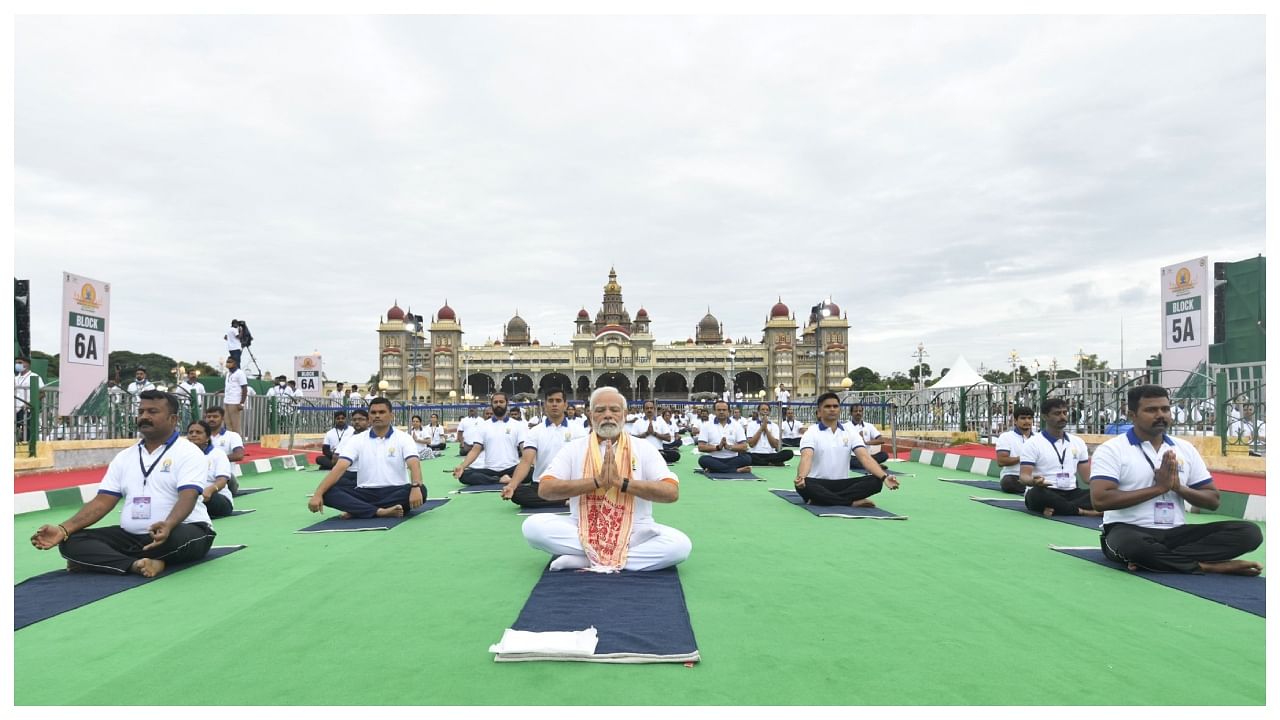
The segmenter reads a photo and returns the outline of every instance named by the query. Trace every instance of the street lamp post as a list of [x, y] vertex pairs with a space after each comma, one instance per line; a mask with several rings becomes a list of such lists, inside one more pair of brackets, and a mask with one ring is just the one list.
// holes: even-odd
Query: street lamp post
[[514, 394], [515, 382], [514, 350], [508, 349], [509, 361], [511, 371], [508, 377], [511, 381], [511, 393]]
[[736, 400], [737, 396], [737, 347], [730, 347], [728, 350], [728, 387], [728, 397], [732, 400]]
[[922, 370], [923, 358], [929, 356], [924, 346], [922, 340], [918, 345], [915, 355], [917, 362], [917, 377], [918, 389], [924, 389], [924, 384]]
[[1019, 363], [1019, 356], [1016, 349], [1010, 351], [1009, 357], [1012, 374], [1012, 381], [1017, 382], [1020, 380], [1018, 371]]

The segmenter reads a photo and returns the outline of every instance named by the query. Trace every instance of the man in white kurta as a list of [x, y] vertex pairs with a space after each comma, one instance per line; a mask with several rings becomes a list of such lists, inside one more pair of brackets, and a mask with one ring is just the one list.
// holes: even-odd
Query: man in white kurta
[[531, 546], [559, 557], [552, 561], [550, 570], [587, 569], [602, 572], [658, 570], [678, 564], [688, 557], [692, 543], [682, 531], [653, 522], [652, 509], [653, 502], [670, 503], [678, 499], [679, 481], [653, 446], [633, 439], [621, 431], [626, 415], [626, 400], [613, 388], [601, 388], [591, 395], [592, 434], [565, 444], [539, 481], [539, 494], [547, 500], [569, 499], [570, 516], [534, 514], [523, 524], [523, 534]]

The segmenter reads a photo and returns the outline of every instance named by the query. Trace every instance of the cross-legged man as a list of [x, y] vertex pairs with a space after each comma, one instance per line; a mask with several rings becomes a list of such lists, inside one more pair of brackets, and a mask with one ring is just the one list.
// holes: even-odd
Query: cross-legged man
[[[839, 422], [840, 410], [840, 399], [833, 391], [820, 394], [816, 401], [818, 421], [806, 431], [801, 441], [801, 456], [794, 483], [798, 493], [809, 504], [834, 506], [875, 507], [875, 503], [868, 498], [887, 486], [891, 491], [899, 488], [899, 482], [876, 462], [862, 442], [861, 435], [848, 426]], [[870, 474], [860, 477], [849, 477], [849, 459], [850, 454], [858, 455], [863, 467]]]

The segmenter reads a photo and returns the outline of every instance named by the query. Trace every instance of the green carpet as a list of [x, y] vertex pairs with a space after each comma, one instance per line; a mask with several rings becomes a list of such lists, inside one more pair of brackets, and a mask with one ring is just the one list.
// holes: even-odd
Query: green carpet
[[[818, 518], [767, 493], [769, 487], [789, 487], [795, 468], [756, 468], [765, 482], [717, 482], [693, 473], [696, 458], [686, 451], [677, 468], [683, 482], [680, 502], [654, 508], [657, 521], [683, 529], [693, 540], [693, 554], [679, 569], [703, 661], [695, 666], [564, 663], [494, 663], [487, 649], [515, 619], [548, 558], [524, 544], [515, 507], [492, 494], [464, 496], [388, 532], [298, 535], [292, 531], [317, 521], [304, 504], [322, 473], [279, 471], [255, 477], [255, 484], [275, 489], [239, 499], [237, 506], [259, 512], [216, 522], [217, 544], [246, 544], [248, 549], [15, 632], [15, 701], [18, 705], [558, 705], [582, 703], [632, 705], [1259, 705], [1265, 702], [1264, 619], [1051, 551], [1047, 544], [1094, 545], [1098, 533], [969, 502], [970, 488], [936, 481], [962, 473], [904, 462], [893, 469], [920, 474], [875, 498], [882, 507], [911, 517], [904, 522]], [[37, 552], [27, 540], [37, 526], [69, 516], [64, 509], [15, 516], [15, 581], [61, 566], [57, 551]], [[457, 461], [451, 456], [423, 464], [431, 498], [459, 487], [443, 470]], [[216, 681], [178, 682], [184, 666]], [[608, 696], [582, 691], [595, 683], [610, 683]], [[1077, 682], [1034, 682], [1064, 673]]]

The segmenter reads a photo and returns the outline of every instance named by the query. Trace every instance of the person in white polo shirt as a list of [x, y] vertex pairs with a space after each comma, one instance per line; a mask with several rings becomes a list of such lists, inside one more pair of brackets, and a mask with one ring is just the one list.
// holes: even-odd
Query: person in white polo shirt
[[628, 434], [653, 446], [669, 465], [679, 461], [680, 455], [678, 450], [667, 448], [667, 443], [671, 442], [675, 436], [674, 431], [663, 418], [657, 416], [656, 403], [652, 400], [646, 400], [643, 405], [643, 414], [630, 424]]
[[431, 413], [426, 428], [430, 435], [430, 441], [429, 448], [438, 454], [443, 453], [447, 445], [447, 440], [444, 428], [440, 421], [440, 416], [436, 413]]
[[785, 411], [785, 415], [784, 419], [780, 425], [781, 435], [781, 443], [783, 447], [793, 447], [798, 448], [804, 432], [807, 428], [802, 424], [798, 422], [793, 411], [788, 408]]
[[545, 500], [538, 493], [538, 483], [542, 475], [563, 446], [575, 439], [586, 436], [588, 432], [583, 426], [571, 424], [565, 414], [566, 402], [564, 391], [557, 388], [545, 391], [543, 401], [543, 418], [538, 425], [526, 432], [520, 461], [514, 472], [499, 479], [506, 484], [500, 496], [526, 508], [567, 507], [565, 500]]
[[[465, 484], [472, 485], [498, 484], [503, 475], [513, 475], [520, 459], [520, 448], [528, 428], [524, 423], [508, 416], [508, 399], [505, 392], [494, 392], [490, 399], [491, 418], [479, 426], [476, 439], [466, 457], [453, 471], [454, 478]], [[476, 462], [482, 452], [484, 457], [483, 463]]]
[[238, 365], [241, 358], [243, 350], [240, 331], [239, 321], [232, 318], [229, 329], [224, 334], [228, 355], [236, 360]]
[[1034, 418], [1034, 411], [1028, 406], [1018, 406], [1013, 409], [1014, 428], [1003, 433], [997, 438], [995, 463], [1001, 468], [1000, 487], [1003, 492], [1021, 495], [1025, 493], [1026, 487], [1020, 480], [1020, 467], [1022, 447], [1032, 435]]
[[1262, 564], [1237, 558], [1258, 548], [1264, 539], [1258, 526], [1245, 520], [1189, 524], [1185, 523], [1184, 502], [1210, 511], [1219, 508], [1220, 495], [1200, 454], [1189, 442], [1166, 435], [1173, 419], [1167, 389], [1153, 384], [1132, 388], [1128, 394], [1128, 416], [1134, 427], [1101, 445], [1094, 454], [1090, 487], [1094, 507], [1103, 511], [1101, 546], [1108, 559], [1125, 564], [1129, 570], [1143, 569], [1164, 572], [1258, 575], [1264, 570]]
[[227, 423], [233, 432], [241, 433], [241, 415], [249, 389], [247, 377], [236, 358], [230, 356], [226, 363], [228, 374], [225, 381], [224, 394], [224, 404], [226, 409]]
[[[340, 518], [400, 517], [422, 505], [427, 495], [422, 479], [420, 462], [414, 441], [410, 436], [392, 425], [393, 412], [390, 400], [375, 398], [369, 405], [370, 431], [352, 437], [342, 445], [338, 462], [326, 475], [308, 502], [308, 509], [319, 513], [324, 505], [341, 511]], [[344, 473], [353, 462], [359, 462], [359, 473], [354, 488], [338, 484]], [[407, 483], [405, 475], [406, 466], [410, 475]]]
[[[891, 490], [899, 489], [899, 482], [872, 458], [858, 433], [848, 426], [839, 422], [841, 404], [835, 392], [824, 392], [816, 400], [818, 421], [805, 432], [800, 444], [801, 454], [794, 483], [798, 493], [808, 504], [833, 506], [875, 507], [874, 501], [867, 499], [887, 486]], [[869, 475], [860, 477], [850, 477], [848, 457], [856, 453]]]
[[1101, 516], [1100, 512], [1094, 510], [1088, 487], [1078, 487], [1089, 483], [1089, 456], [1087, 446], [1079, 436], [1071, 436], [1065, 429], [1069, 421], [1070, 410], [1069, 403], [1063, 398], [1048, 398], [1041, 405], [1042, 430], [1025, 441], [1020, 454], [1020, 481], [1027, 489], [1024, 495], [1024, 502], [1028, 510], [1050, 517], [1054, 515], [1070, 515]]
[[198, 382], [198, 374], [193, 370], [189, 370], [184, 381], [180, 382], [177, 387], [179, 397], [181, 402], [188, 404], [192, 403], [192, 397], [194, 394], [194, 401], [198, 407], [203, 405], [204, 396], [206, 395], [206, 390], [202, 384]]
[[698, 464], [704, 470], [715, 473], [751, 472], [751, 457], [748, 453], [745, 432], [741, 424], [731, 419], [728, 403], [722, 400], [714, 403], [715, 420], [701, 423], [697, 440], [697, 447], [699, 451]]
[[[177, 398], [154, 389], [141, 392], [137, 424], [142, 441], [118, 453], [109, 465], [96, 495], [71, 518], [56, 525], [42, 525], [31, 538], [32, 545], [42, 550], [58, 547], [70, 570], [122, 575], [132, 573], [153, 577], [161, 573], [169, 563], [186, 563], [205, 557], [216, 537], [204, 504], [199, 501], [209, 471], [206, 456], [194, 445], [180, 436]], [[120, 526], [90, 528], [123, 500]]]
[[231, 465], [225, 453], [211, 442], [211, 427], [206, 421], [200, 420], [188, 424], [186, 438], [206, 455], [208, 470], [205, 487], [202, 492], [202, 500], [211, 519], [229, 516], [234, 511], [233, 496], [227, 484], [233, 475]]
[[[884, 464], [889, 458], [889, 454], [882, 449], [886, 439], [873, 423], [864, 421], [864, 406], [860, 403], [855, 403], [850, 407], [851, 417], [850, 427], [859, 434], [872, 457], [878, 464]], [[850, 462], [850, 469], [855, 470], [862, 469], [857, 456], [852, 456]], [[876, 451], [872, 452], [872, 446], [876, 446]]]
[[759, 403], [756, 418], [749, 422], [745, 432], [752, 465], [781, 466], [794, 457], [794, 452], [789, 449], [782, 449], [781, 432], [778, 424], [771, 421], [770, 416], [771, 409], [768, 403]]
[[326, 433], [322, 441], [322, 446], [320, 454], [315, 461], [318, 468], [322, 470], [331, 470], [336, 463], [338, 450], [342, 442], [354, 433], [347, 421], [347, 412], [337, 410], [334, 414], [333, 426]]
[[339, 382], [336, 385], [335, 389], [329, 393], [328, 397], [332, 403], [342, 405], [344, 398], [344, 383]]
[[[668, 407], [663, 407], [660, 413], [661, 420], [669, 430], [670, 440], [662, 442], [662, 449], [675, 452], [675, 460], [669, 460], [668, 462], [675, 462], [679, 460], [679, 450], [683, 444], [681, 436], [683, 429], [679, 426], [679, 422], [674, 416], [672, 409]], [[664, 453], [664, 459], [669, 457]]]
[[[239, 462], [245, 458], [245, 446], [242, 438], [238, 433], [228, 430], [224, 423], [224, 409], [220, 406], [211, 406], [204, 411], [203, 419], [211, 426], [211, 442], [226, 454], [230, 462], [235, 463]], [[238, 494], [238, 482], [233, 473], [228, 485], [233, 495]]]
[[459, 455], [465, 457], [470, 450], [471, 440], [467, 438], [469, 433], [473, 427], [479, 424], [479, 418], [477, 414], [477, 408], [471, 407], [467, 410], [467, 415], [458, 420], [456, 433], [459, 445]]
[[569, 499], [570, 516], [545, 514], [528, 517], [521, 530], [530, 546], [556, 556], [549, 570], [589, 569], [600, 572], [659, 570], [683, 562], [691, 552], [691, 541], [682, 531], [653, 522], [652, 504], [677, 502], [679, 495], [679, 480], [649, 443], [638, 442], [621, 431], [626, 412], [626, 399], [613, 387], [601, 387], [591, 394], [590, 405], [592, 432], [565, 445], [556, 455], [540, 479], [539, 494], [547, 500]]

